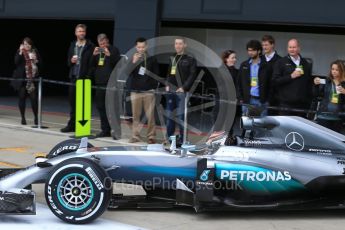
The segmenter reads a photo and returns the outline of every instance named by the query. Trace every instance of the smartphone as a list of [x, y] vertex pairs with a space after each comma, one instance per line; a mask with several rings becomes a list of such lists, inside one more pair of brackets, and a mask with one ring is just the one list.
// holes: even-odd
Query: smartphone
[[326, 79], [322, 79], [321, 77], [320, 82], [320, 84], [326, 84]]

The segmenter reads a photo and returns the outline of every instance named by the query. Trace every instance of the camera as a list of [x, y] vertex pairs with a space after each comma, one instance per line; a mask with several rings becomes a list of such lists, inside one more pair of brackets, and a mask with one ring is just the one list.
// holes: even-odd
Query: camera
[[97, 50], [101, 53], [104, 53], [105, 52], [104, 48], [100, 48]]

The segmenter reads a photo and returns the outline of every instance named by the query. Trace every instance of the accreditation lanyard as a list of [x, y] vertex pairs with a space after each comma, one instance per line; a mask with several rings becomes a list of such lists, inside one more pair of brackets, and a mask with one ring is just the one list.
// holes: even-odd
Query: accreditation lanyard
[[258, 77], [251, 77], [251, 87], [257, 87], [258, 85]]
[[138, 75], [139, 74], [140, 76], [144, 76], [146, 74], [147, 62], [147, 58], [146, 53], [143, 53], [144, 59], [144, 65], [143, 67], [141, 63], [141, 65], [139, 69]]
[[250, 63], [250, 75], [251, 81], [250, 83], [251, 87], [257, 87], [258, 85], [258, 77], [260, 65], [261, 61], [257, 62], [259, 63], [254, 63], [252, 60]]
[[99, 57], [98, 66], [104, 66], [105, 58], [105, 54], [101, 52], [100, 51]]
[[176, 58], [178, 55], [175, 56], [172, 62], [171, 71], [170, 70], [170, 75], [174, 75], [172, 76], [176, 75], [177, 66], [183, 55], [182, 53], [181, 55], [177, 61], [176, 63]]
[[338, 104], [339, 102], [339, 95], [336, 90], [335, 84], [332, 82], [332, 92], [331, 99], [331, 103]]

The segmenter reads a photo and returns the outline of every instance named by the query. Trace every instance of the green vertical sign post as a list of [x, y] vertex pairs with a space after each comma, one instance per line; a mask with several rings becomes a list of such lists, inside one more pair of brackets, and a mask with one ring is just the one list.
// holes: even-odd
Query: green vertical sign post
[[91, 80], [89, 79], [81, 79], [76, 81], [76, 125], [75, 136], [77, 137], [81, 137], [90, 136], [91, 134]]

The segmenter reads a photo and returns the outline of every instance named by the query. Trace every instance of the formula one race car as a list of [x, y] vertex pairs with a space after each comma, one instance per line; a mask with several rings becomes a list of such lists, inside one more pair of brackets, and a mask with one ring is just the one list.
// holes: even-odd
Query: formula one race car
[[[54, 147], [49, 154], [34, 165], [20, 171], [2, 170], [0, 182], [0, 213], [11, 214], [35, 214], [35, 194], [27, 187], [34, 183], [45, 183], [45, 195], [48, 206], [57, 217], [69, 223], [86, 223], [98, 217], [108, 208], [128, 207], [143, 208], [163, 208], [181, 206], [190, 206], [197, 211], [220, 210], [246, 210], [269, 209], [287, 210], [345, 208], [345, 136], [341, 135], [302, 118], [277, 116], [278, 117], [253, 118], [243, 117], [241, 121], [242, 136], [238, 136], [227, 146], [227, 135], [214, 136], [203, 146], [184, 145], [177, 149], [173, 140], [169, 149], [159, 144], [136, 147], [92, 147], [84, 137], [81, 141], [67, 140]], [[132, 197], [121, 194], [112, 194], [112, 182], [141, 185], [146, 192], [145, 196]]]

